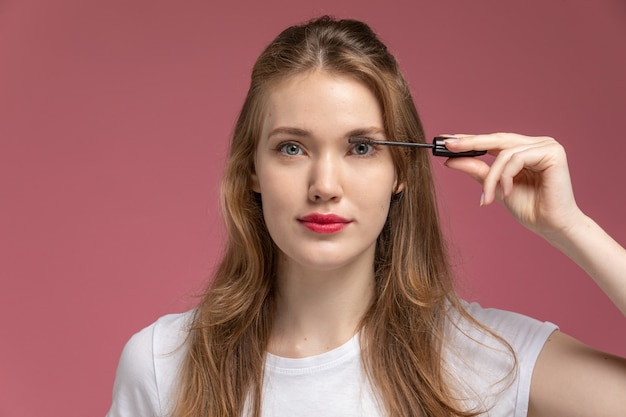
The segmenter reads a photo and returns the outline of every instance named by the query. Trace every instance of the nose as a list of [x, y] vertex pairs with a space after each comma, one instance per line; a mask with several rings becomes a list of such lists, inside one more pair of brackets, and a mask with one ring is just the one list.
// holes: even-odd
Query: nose
[[314, 202], [323, 202], [327, 201], [340, 200], [343, 195], [341, 165], [332, 155], [326, 155], [313, 161], [311, 166], [309, 184], [309, 199]]

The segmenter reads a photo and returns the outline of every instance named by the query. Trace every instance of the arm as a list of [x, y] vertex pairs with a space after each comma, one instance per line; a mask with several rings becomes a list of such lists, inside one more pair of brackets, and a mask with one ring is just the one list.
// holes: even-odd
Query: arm
[[582, 216], [580, 220], [569, 229], [560, 234], [548, 237], [549, 242], [559, 249], [574, 261], [591, 276], [600, 287], [626, 317], [626, 250], [614, 240], [589, 217]]
[[[626, 315], [626, 251], [592, 220], [579, 209], [574, 200], [565, 153], [562, 147], [551, 138], [534, 138], [511, 134], [496, 134], [492, 135], [462, 136], [460, 140], [450, 142], [447, 146], [450, 150], [459, 151], [474, 149], [486, 149], [496, 157], [491, 166], [478, 159], [464, 158], [447, 160], [446, 166], [465, 172], [483, 184], [483, 195], [481, 205], [490, 204], [497, 199], [525, 226], [544, 238], [567, 255], [591, 276], [622, 312]], [[548, 339], [535, 365], [532, 377], [528, 417], [609, 417], [626, 415], [626, 359], [597, 351], [556, 330]]]
[[543, 348], [534, 368], [530, 392], [529, 417], [613, 417], [626, 415], [626, 359], [598, 351], [556, 330], [550, 337]]

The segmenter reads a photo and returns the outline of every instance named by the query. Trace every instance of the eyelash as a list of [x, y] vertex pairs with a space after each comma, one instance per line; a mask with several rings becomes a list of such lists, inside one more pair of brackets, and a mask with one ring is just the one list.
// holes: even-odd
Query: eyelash
[[364, 145], [368, 147], [369, 148], [367, 154], [354, 154], [360, 157], [369, 157], [373, 155], [374, 153], [380, 149], [380, 147], [366, 142], [372, 140], [371, 138], [365, 137], [360, 137], [358, 138], [352, 138], [357, 140], [359, 139], [363, 139], [363, 142], [358, 142], [358, 141], [353, 143], [353, 147], [351, 149], [353, 152], [358, 146], [362, 146]]

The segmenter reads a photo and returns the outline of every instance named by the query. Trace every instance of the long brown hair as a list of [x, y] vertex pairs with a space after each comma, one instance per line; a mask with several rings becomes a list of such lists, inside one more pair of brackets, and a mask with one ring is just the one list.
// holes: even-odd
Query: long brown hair
[[[221, 190], [221, 202], [228, 235], [224, 256], [195, 314], [187, 342], [189, 349], [183, 366], [174, 416], [179, 417], [237, 417], [242, 415], [247, 403], [252, 416], [260, 417], [264, 360], [274, 312], [274, 280], [277, 262], [277, 250], [264, 224], [258, 196], [251, 189], [254, 155], [262, 124], [264, 102], [273, 83], [295, 74], [317, 69], [355, 77], [369, 87], [381, 103], [387, 137], [393, 140], [424, 141], [424, 132], [409, 90], [395, 59], [368, 26], [362, 22], [321, 17], [302, 25], [286, 28], [260, 55], [253, 69], [250, 88], [236, 124]], [[465, 313], [454, 292], [440, 228], [428, 153], [391, 149], [399, 183], [408, 185], [392, 199], [388, 219], [378, 239], [375, 260], [376, 291], [370, 308], [362, 319], [361, 342], [364, 367], [389, 416], [468, 416], [453, 399], [442, 369], [441, 350], [447, 313], [451, 309]]]

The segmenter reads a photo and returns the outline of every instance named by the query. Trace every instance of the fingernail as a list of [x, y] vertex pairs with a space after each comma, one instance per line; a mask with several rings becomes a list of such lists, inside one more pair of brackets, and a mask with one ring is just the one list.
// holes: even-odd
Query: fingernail
[[485, 199], [484, 193], [481, 193], [480, 201], [479, 205], [481, 208], [484, 204], [484, 197]]
[[460, 139], [458, 138], [446, 138], [444, 141], [444, 143], [456, 143], [460, 141]]

